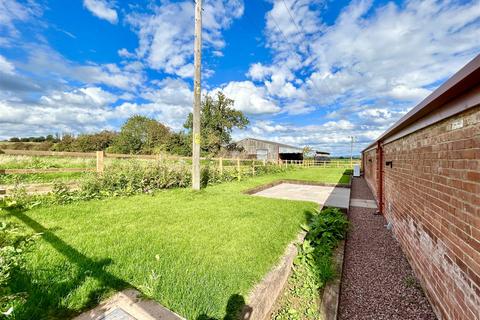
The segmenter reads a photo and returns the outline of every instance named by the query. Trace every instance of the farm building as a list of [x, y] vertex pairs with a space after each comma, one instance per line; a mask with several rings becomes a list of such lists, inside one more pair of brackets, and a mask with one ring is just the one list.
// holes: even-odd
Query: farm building
[[253, 138], [246, 138], [236, 142], [237, 147], [242, 147], [249, 158], [257, 159], [276, 160], [303, 160], [303, 148], [296, 147], [292, 146], [271, 141], [262, 140]]
[[404, 251], [439, 319], [480, 319], [480, 54], [409, 112], [362, 152], [364, 176], [376, 198], [380, 214], [384, 215], [396, 238]]
[[324, 162], [324, 161], [329, 162], [330, 160], [330, 153], [321, 151], [315, 151], [315, 153], [314, 157], [315, 161], [319, 161]]

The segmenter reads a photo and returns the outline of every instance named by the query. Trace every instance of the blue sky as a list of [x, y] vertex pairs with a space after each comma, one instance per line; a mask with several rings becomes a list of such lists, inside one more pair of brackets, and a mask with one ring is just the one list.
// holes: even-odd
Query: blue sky
[[[235, 100], [235, 108], [244, 111], [252, 122], [248, 129], [234, 132], [234, 138], [255, 137], [328, 151], [340, 156], [350, 153], [349, 135], [357, 138], [355, 150], [359, 151], [480, 52], [480, 5], [478, 1], [410, 1], [234, 0], [204, 0], [203, 59], [203, 94], [213, 94], [220, 90]], [[92, 132], [104, 129], [116, 130], [132, 114], [143, 114], [155, 118], [178, 131], [192, 107], [193, 19], [194, 1], [48, 0], [0, 0], [0, 137]]]

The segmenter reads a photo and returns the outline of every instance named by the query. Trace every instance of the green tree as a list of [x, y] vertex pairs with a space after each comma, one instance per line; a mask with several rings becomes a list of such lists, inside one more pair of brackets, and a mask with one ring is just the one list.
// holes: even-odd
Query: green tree
[[98, 133], [88, 134], [82, 134], [78, 136], [73, 144], [73, 148], [75, 151], [86, 152], [90, 152], [103, 150], [107, 149], [111, 145], [112, 145], [114, 141], [118, 134], [113, 131], [104, 130]]
[[63, 135], [60, 141], [53, 146], [52, 149], [54, 151], [75, 151], [74, 148], [75, 138], [73, 135], [69, 134], [63, 134]]
[[[227, 98], [222, 92], [218, 92], [215, 99], [207, 94], [202, 101], [201, 112], [201, 148], [203, 152], [212, 155], [218, 154], [222, 147], [228, 145], [231, 141], [231, 133], [234, 127], [241, 129], [245, 128], [249, 123], [249, 121], [244, 114], [240, 111], [233, 109], [234, 100]], [[190, 130], [190, 136], [193, 125], [193, 115], [190, 113], [184, 125], [185, 128]]]
[[153, 119], [139, 115], [134, 115], [127, 120], [123, 125], [120, 132], [117, 137], [116, 137], [112, 146], [112, 151], [123, 153], [130, 153], [134, 154], [147, 153], [145, 154], [157, 152], [165, 148], [165, 145], [170, 137], [171, 133], [168, 127]]
[[173, 132], [170, 137], [166, 144], [166, 151], [172, 154], [183, 156], [191, 156], [192, 152], [192, 145], [191, 136], [181, 131], [179, 132]]

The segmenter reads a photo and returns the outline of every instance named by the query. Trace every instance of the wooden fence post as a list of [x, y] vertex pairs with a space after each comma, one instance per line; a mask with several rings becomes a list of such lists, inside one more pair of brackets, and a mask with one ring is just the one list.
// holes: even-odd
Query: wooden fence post
[[221, 175], [223, 175], [223, 159], [221, 156], [219, 159], [219, 170]]
[[241, 175], [240, 171], [241, 169], [240, 164], [240, 160], [241, 159], [237, 158], [237, 166], [238, 176], [238, 180], [241, 180]]
[[266, 166], [266, 159], [263, 159], [263, 166]]
[[96, 169], [97, 173], [103, 173], [104, 171], [104, 159], [105, 153], [102, 149], [102, 151], [97, 151], [96, 154]]
[[[0, 195], [5, 195], [6, 193], [6, 189], [0, 189]], [[5, 169], [0, 169], [0, 175], [5, 174]]]

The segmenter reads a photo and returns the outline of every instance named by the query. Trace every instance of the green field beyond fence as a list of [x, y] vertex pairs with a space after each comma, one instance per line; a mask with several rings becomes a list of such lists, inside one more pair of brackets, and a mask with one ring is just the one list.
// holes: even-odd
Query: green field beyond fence
[[[106, 154], [102, 152], [92, 153], [15, 150], [4, 149], [0, 157], [0, 185], [12, 185], [18, 183], [47, 183], [55, 181], [73, 182], [89, 172], [103, 172], [107, 166], [114, 167], [129, 159], [139, 160], [143, 162], [158, 161], [173, 164], [179, 163], [185, 165], [191, 165], [191, 158], [166, 155], [150, 155]], [[261, 166], [272, 165], [288, 167], [313, 167], [336, 168], [352, 168], [352, 164], [359, 163], [359, 159], [352, 162], [348, 159], [333, 159], [329, 161], [299, 160], [290, 160], [266, 161], [253, 159], [231, 158], [201, 158], [201, 165], [213, 168], [222, 175], [224, 170], [237, 170], [239, 179], [243, 175], [255, 175], [255, 171]]]

